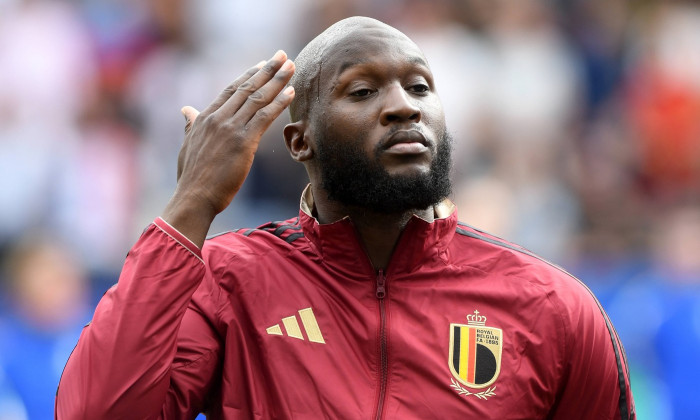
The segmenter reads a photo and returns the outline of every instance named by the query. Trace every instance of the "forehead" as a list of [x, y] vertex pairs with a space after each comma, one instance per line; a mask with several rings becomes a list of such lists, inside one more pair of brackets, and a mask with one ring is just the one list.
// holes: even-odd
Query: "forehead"
[[358, 28], [347, 33], [340, 37], [327, 49], [322, 61], [321, 75], [322, 79], [334, 79], [347, 70], [362, 65], [382, 67], [388, 70], [394, 69], [398, 70], [398, 66], [404, 66], [419, 65], [428, 68], [427, 61], [418, 46], [405, 35], [391, 27], [374, 26]]

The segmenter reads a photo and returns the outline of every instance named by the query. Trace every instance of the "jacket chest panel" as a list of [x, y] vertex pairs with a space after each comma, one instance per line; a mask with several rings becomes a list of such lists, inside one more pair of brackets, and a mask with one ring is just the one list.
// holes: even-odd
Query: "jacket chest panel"
[[[541, 395], [551, 395], [546, 387], [557, 386], [550, 380], [557, 347], [537, 331], [548, 328], [545, 296], [532, 295], [507, 287], [493, 287], [494, 278], [428, 271], [410, 276], [387, 276], [385, 297], [387, 357], [388, 362], [384, 418], [432, 418], [438, 406], [441, 419], [475, 414], [487, 418], [509, 418], [515, 413], [525, 413], [531, 418], [545, 415]], [[246, 358], [259, 357], [256, 363], [242, 362], [252, 366], [247, 386], [253, 388], [257, 405], [281, 407], [279, 413], [295, 413], [301, 418], [322, 412], [341, 418], [369, 418], [377, 402], [378, 379], [381, 369], [381, 321], [375, 279], [350, 279], [335, 275], [316, 265], [291, 265], [263, 275], [256, 283], [246, 283], [234, 301], [241, 306], [251, 322], [228, 332], [236, 343], [244, 334]], [[474, 330], [472, 350], [478, 356], [479, 343], [498, 357], [498, 375], [487, 387], [472, 387], [463, 366], [470, 364], [472, 370], [483, 371], [483, 357], [454, 356], [470, 346], [461, 341], [462, 349], [455, 345], [455, 325], [463, 325], [462, 334]], [[472, 327], [469, 316], [476, 317], [471, 321], [480, 322], [479, 316], [487, 317], [482, 326]], [[242, 344], [235, 344], [236, 353]]]

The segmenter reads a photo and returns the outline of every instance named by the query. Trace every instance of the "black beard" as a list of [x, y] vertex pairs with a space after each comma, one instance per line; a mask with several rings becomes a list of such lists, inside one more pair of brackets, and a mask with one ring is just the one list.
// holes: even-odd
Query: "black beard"
[[336, 142], [326, 139], [319, 139], [317, 153], [322, 176], [322, 187], [327, 193], [330, 199], [337, 201], [347, 206], [353, 206], [384, 214], [402, 213], [411, 210], [426, 209], [447, 197], [451, 192], [450, 178], [452, 138], [449, 133], [445, 132], [438, 144], [436, 153], [428, 173], [406, 176], [400, 175], [392, 176], [380, 165], [378, 156], [381, 150], [376, 151], [374, 160], [368, 158], [356, 144]]

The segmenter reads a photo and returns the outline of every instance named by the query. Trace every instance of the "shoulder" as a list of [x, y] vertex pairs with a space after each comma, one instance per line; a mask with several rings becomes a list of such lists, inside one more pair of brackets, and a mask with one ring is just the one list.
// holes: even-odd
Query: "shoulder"
[[[560, 318], [566, 330], [570, 330], [580, 323], [593, 323], [603, 325], [610, 323], [601, 305], [591, 290], [580, 280], [559, 266], [518, 245], [477, 229], [461, 222], [457, 225], [455, 239], [457, 252], [453, 253], [455, 261], [459, 264], [466, 264], [501, 278], [518, 289], [527, 289], [533, 293], [544, 294]], [[610, 324], [605, 328], [613, 329]]]
[[456, 251], [454, 258], [456, 263], [467, 264], [485, 271], [498, 272], [523, 278], [547, 288], [558, 287], [568, 288], [588, 296], [593, 296], [589, 289], [577, 278], [558, 265], [543, 258], [531, 251], [519, 245], [493, 235], [459, 221], [456, 228], [456, 233], [454, 242]]
[[469, 259], [480, 269], [508, 279], [504, 281], [520, 293], [528, 294], [533, 293], [544, 294], [553, 311], [548, 314], [557, 318], [564, 344], [563, 365], [574, 383], [582, 384], [587, 381], [593, 386], [608, 389], [620, 398], [612, 404], [624, 414], [633, 412], [626, 359], [621, 341], [603, 307], [590, 289], [580, 280], [562, 268], [519, 246], [460, 222], [456, 228], [456, 240], [463, 264]]
[[223, 242], [236, 236], [241, 237], [246, 237], [259, 238], [258, 234], [262, 234], [262, 238], [269, 240], [274, 237], [282, 240], [287, 243], [292, 243], [297, 239], [303, 237], [302, 228], [300, 222], [299, 217], [294, 217], [286, 220], [269, 222], [255, 228], [241, 228], [213, 235], [207, 238], [207, 243], [214, 244]]
[[299, 219], [295, 217], [282, 221], [270, 222], [255, 228], [241, 228], [207, 237], [202, 252], [208, 271], [218, 278], [223, 275], [229, 276], [235, 274], [253, 273], [272, 265], [279, 266], [283, 265], [290, 255], [308, 251], [308, 247]]
[[206, 240], [202, 251], [210, 257], [225, 254], [235, 255], [240, 257], [242, 253], [251, 253], [256, 254], [268, 252], [274, 249], [288, 249], [298, 245], [298, 240], [304, 237], [298, 217], [281, 221], [269, 222], [256, 228], [240, 228], [210, 236]]
[[[550, 315], [557, 318], [561, 327], [564, 346], [562, 365], [567, 373], [562, 376], [569, 378], [573, 385], [561, 404], [560, 411], [565, 412], [570, 407], [587, 407], [591, 412], [611, 410], [620, 414], [622, 418], [634, 418], [634, 408], [629, 381], [629, 373], [622, 343], [604, 309], [593, 293], [583, 282], [560, 267], [519, 246], [460, 222], [456, 228], [456, 240], [462, 264], [469, 260], [482, 270], [512, 279], [506, 283], [516, 290], [525, 294], [538, 292], [545, 295], [553, 310]], [[580, 392], [581, 389], [597, 389], [593, 396]], [[617, 395], [614, 401], [609, 398], [598, 401], [601, 395]]]

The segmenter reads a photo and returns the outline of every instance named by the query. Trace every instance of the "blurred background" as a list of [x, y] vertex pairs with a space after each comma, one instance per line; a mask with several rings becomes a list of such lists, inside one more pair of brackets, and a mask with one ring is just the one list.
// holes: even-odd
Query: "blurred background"
[[[614, 323], [626, 347], [639, 419], [699, 419], [700, 335], [700, 1], [550, 0], [265, 0], [0, 0], [0, 365], [0, 420], [52, 419], [54, 395], [63, 366], [101, 295], [115, 282], [126, 253], [144, 227], [161, 212], [175, 186], [176, 157], [183, 138], [184, 120], [178, 109], [187, 104], [202, 109], [239, 73], [282, 48], [293, 58], [308, 41], [333, 22], [351, 15], [369, 15], [400, 28], [422, 47], [433, 68], [449, 126], [455, 137], [454, 194], [461, 220], [518, 243], [569, 269], [595, 291]], [[230, 209], [217, 219], [211, 233], [295, 216], [306, 175], [288, 156], [281, 135], [286, 113], [268, 131], [246, 184]]]

